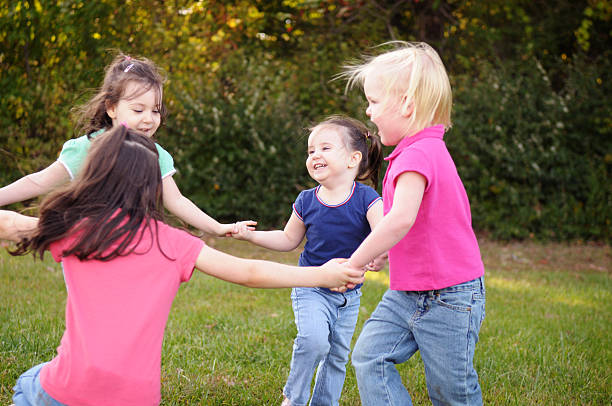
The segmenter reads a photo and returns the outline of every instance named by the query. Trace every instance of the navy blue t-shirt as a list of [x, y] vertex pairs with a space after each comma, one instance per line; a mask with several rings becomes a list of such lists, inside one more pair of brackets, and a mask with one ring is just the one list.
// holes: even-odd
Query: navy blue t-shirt
[[296, 214], [303, 222], [306, 228], [306, 237], [307, 241], [299, 259], [299, 266], [319, 266], [334, 258], [349, 258], [371, 231], [366, 215], [370, 207], [382, 197], [371, 187], [354, 181], [351, 194], [345, 201], [337, 205], [329, 205], [320, 200], [317, 195], [318, 187], [303, 191], [299, 194], [293, 205], [293, 209]]

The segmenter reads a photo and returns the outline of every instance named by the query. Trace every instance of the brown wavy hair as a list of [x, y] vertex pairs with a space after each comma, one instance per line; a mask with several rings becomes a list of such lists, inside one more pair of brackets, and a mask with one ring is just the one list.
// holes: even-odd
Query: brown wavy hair
[[157, 221], [163, 221], [162, 189], [161, 176], [156, 146], [151, 139], [123, 126], [118, 126], [94, 138], [83, 169], [73, 182], [48, 196], [41, 204], [38, 226], [33, 234], [21, 240], [12, 254], [21, 255], [31, 252], [41, 258], [51, 243], [76, 234], [75, 242], [63, 252], [63, 256], [74, 255], [81, 260], [97, 260], [106, 261], [135, 252], [139, 254], [146, 253], [151, 247], [142, 252], [135, 250], [146, 232], [154, 234], [159, 248], [159, 241], [157, 237]]
[[[76, 128], [79, 133], [88, 135], [101, 129], [110, 129], [113, 125], [112, 120], [106, 112], [107, 107], [116, 105], [121, 98], [129, 98], [136, 97], [152, 89], [157, 91], [157, 108], [160, 112], [161, 120], [160, 125], [164, 124], [167, 113], [166, 107], [163, 102], [163, 87], [166, 77], [159, 67], [149, 59], [132, 57], [118, 50], [115, 58], [105, 69], [105, 74], [102, 86], [97, 91], [93, 97], [83, 104], [72, 109], [76, 124]], [[136, 82], [140, 84], [140, 89], [136, 94], [124, 95], [128, 82]]]

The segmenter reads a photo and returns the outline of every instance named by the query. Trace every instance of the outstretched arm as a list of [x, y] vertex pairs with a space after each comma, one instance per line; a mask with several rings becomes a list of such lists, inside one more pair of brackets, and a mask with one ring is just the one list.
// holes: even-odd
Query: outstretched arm
[[394, 194], [392, 209], [382, 219], [352, 255], [348, 262], [349, 266], [357, 269], [361, 269], [377, 257], [386, 252], [401, 240], [410, 230], [416, 218], [423, 196], [426, 185], [426, 178], [415, 172], [405, 172], [398, 177]]
[[[383, 204], [382, 200], [378, 200], [368, 211], [366, 215], [370, 226], [371, 230], [374, 230], [377, 225], [383, 218]], [[375, 258], [369, 263], [366, 265], [365, 269], [369, 271], [379, 271], [384, 267], [387, 262], [389, 253], [385, 252]]]
[[[216, 236], [226, 236], [237, 230], [235, 224], [221, 224], [198, 208], [194, 203], [184, 196], [181, 193], [173, 179], [172, 176], [168, 176], [163, 179], [163, 202], [165, 207], [173, 214], [185, 222], [208, 234]], [[252, 228], [256, 223], [252, 221], [244, 221], [245, 227]]]
[[205, 245], [202, 249], [196, 261], [196, 268], [207, 274], [226, 281], [250, 287], [260, 288], [311, 287], [325, 287], [332, 288], [344, 286], [349, 283], [356, 284], [363, 282], [363, 271], [352, 270], [341, 263], [347, 261], [334, 259], [319, 267], [299, 267], [261, 260], [245, 259], [223, 253]]
[[30, 232], [36, 228], [38, 223], [38, 218], [35, 217], [25, 216], [12, 211], [0, 210], [0, 239], [13, 240], [11, 241], [17, 242], [26, 234]]
[[262, 247], [278, 251], [290, 251], [298, 247], [305, 235], [306, 230], [303, 222], [297, 216], [294, 211], [283, 230], [263, 231], [254, 231], [243, 225], [238, 228], [238, 232], [231, 235], [235, 238], [249, 241]]
[[46, 168], [38, 172], [25, 176], [18, 180], [0, 189], [0, 206], [3, 206], [33, 198], [47, 193], [56, 187], [66, 182], [70, 179], [69, 174], [64, 166], [57, 161]]

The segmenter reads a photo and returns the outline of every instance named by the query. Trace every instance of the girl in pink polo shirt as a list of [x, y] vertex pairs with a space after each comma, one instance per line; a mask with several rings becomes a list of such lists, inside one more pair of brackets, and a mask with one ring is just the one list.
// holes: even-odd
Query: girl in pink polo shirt
[[[98, 406], [157, 405], [160, 401], [161, 352], [164, 331], [171, 305], [181, 283], [190, 280], [194, 267], [205, 273], [230, 282], [252, 287], [267, 288], [307, 286], [339, 287], [363, 281], [363, 271], [354, 271], [333, 260], [319, 267], [296, 267], [264, 261], [240, 259], [207, 247], [198, 237], [163, 223], [162, 182], [155, 143], [147, 137], [120, 125], [94, 139], [83, 170], [73, 182], [49, 196], [41, 205], [39, 220], [0, 210], [0, 238], [10, 238], [19, 241], [13, 254], [33, 253], [42, 256], [48, 249], [55, 260], [62, 263], [67, 290], [66, 327], [55, 358], [22, 374], [15, 386], [13, 400], [16, 405], [87, 405]], [[34, 228], [29, 234], [24, 234], [27, 227]]]
[[352, 359], [363, 405], [411, 405], [411, 399], [395, 366], [408, 360], [416, 351], [420, 351], [424, 364], [429, 397], [434, 405], [482, 405], [482, 397], [477, 374], [473, 365], [474, 352], [485, 309], [484, 269], [477, 241], [472, 228], [468, 197], [443, 138], [451, 123], [450, 117], [452, 101], [451, 87], [445, 68], [439, 56], [429, 45], [422, 43], [399, 43], [395, 49], [372, 58], [361, 64], [346, 67], [344, 74], [349, 80], [349, 87], [355, 84], [362, 86], [368, 102], [366, 113], [378, 128], [382, 143], [396, 148], [387, 158], [389, 164], [383, 183], [383, 199], [384, 217], [351, 257], [348, 264], [355, 269], [361, 269], [380, 253], [389, 252], [390, 287], [364, 327], [354, 349]]

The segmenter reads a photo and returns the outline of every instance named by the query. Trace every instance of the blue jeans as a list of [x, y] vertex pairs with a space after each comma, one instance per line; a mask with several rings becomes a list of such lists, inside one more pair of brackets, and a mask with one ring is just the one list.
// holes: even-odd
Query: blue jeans
[[36, 366], [23, 373], [18, 379], [14, 388], [13, 402], [17, 406], [65, 406], [65, 405], [53, 399], [45, 392], [40, 383], [40, 371], [45, 364], [45, 363]]
[[364, 326], [353, 351], [352, 362], [355, 369], [362, 406], [403, 405], [412, 405], [411, 399], [395, 366], [408, 360], [416, 351], [420, 351], [424, 366], [429, 397], [434, 405], [482, 405], [482, 396], [477, 374], [473, 365], [473, 358], [480, 328], [485, 315], [485, 296], [484, 277], [436, 291], [398, 291], [388, 290]]
[[341, 294], [317, 288], [294, 288], [291, 295], [297, 330], [297, 336], [294, 341], [290, 373], [283, 391], [284, 395], [291, 400], [291, 406], [301, 406], [306, 405], [310, 396], [310, 388], [314, 370], [318, 367], [310, 405], [332, 406], [338, 404], [345, 378], [346, 367], [349, 357], [351, 341], [357, 321], [360, 303], [361, 291], [357, 289]]

